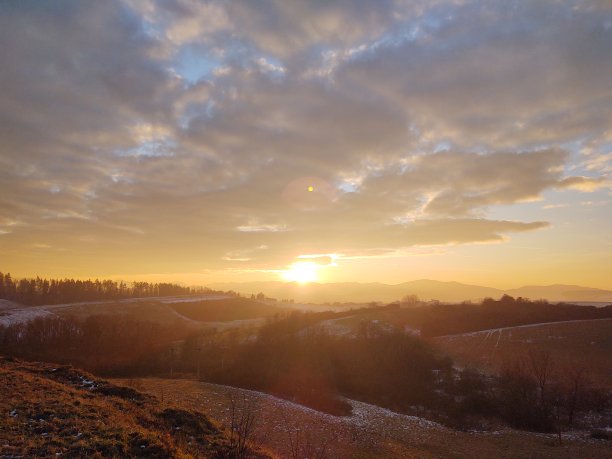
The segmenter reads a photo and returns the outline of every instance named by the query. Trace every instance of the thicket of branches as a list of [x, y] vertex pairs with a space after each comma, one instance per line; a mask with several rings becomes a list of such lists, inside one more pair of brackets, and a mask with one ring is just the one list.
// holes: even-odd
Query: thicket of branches
[[177, 324], [170, 326], [147, 321], [136, 320], [128, 316], [118, 315], [95, 315], [84, 319], [52, 317], [40, 317], [26, 323], [14, 324], [6, 327], [0, 326], [0, 355], [16, 357], [32, 360], [71, 364], [98, 374], [111, 375], [126, 375], [158, 373], [168, 367], [171, 357], [170, 346], [172, 342], [185, 336], [187, 332], [183, 327]]
[[590, 381], [587, 369], [578, 363], [564, 367], [559, 367], [548, 352], [534, 350], [523, 357], [507, 363], [498, 378], [497, 399], [500, 416], [514, 427], [528, 430], [547, 431], [560, 430], [565, 426], [573, 426], [577, 413], [585, 411], [602, 411], [611, 405], [610, 394], [593, 386]]
[[357, 335], [350, 337], [333, 336], [311, 326], [316, 315], [295, 313], [286, 318], [273, 321], [261, 329], [256, 339], [240, 340], [235, 334], [213, 335], [193, 335], [185, 340], [178, 358], [185, 371], [197, 367], [201, 376], [206, 380], [269, 392], [321, 410], [337, 414], [347, 413], [349, 408], [339, 396], [344, 396], [411, 414], [427, 414], [449, 425], [468, 428], [477, 426], [485, 419], [500, 419], [514, 427], [533, 430], [550, 431], [573, 423], [577, 413], [592, 410], [604, 410], [610, 403], [608, 394], [590, 384], [587, 370], [579, 365], [565, 368], [556, 367], [550, 356], [534, 353], [525, 359], [509, 363], [499, 377], [487, 376], [470, 369], [460, 370], [455, 368], [451, 359], [439, 356], [429, 345], [420, 339], [397, 330], [385, 329], [372, 322], [364, 321]]
[[122, 281], [102, 280], [46, 279], [38, 277], [32, 278], [13, 279], [9, 273], [4, 274], [0, 271], [0, 299], [5, 299], [28, 305], [58, 304], [85, 301], [112, 300], [139, 297], [147, 297], [185, 295], [205, 292], [207, 289], [195, 289], [170, 283], [159, 283], [137, 282], [127, 283]]

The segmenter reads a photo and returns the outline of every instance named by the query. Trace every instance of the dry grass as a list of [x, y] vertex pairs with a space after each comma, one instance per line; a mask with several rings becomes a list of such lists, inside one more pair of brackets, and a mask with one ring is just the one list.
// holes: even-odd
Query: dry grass
[[62, 317], [75, 317], [80, 319], [84, 319], [93, 315], [118, 315], [123, 316], [127, 315], [139, 320], [147, 319], [146, 320], [166, 325], [171, 324], [177, 324], [191, 326], [196, 325], [187, 318], [180, 316], [172, 309], [171, 305], [165, 304], [159, 301], [140, 301], [136, 302], [113, 302], [98, 304], [78, 304], [52, 309], [53, 313]]
[[194, 302], [173, 303], [170, 306], [178, 313], [183, 316], [196, 321], [207, 322], [216, 322], [246, 320], [267, 317], [286, 312], [286, 309], [277, 306], [259, 302], [247, 298], [238, 297]]
[[498, 371], [505, 363], [526, 355], [532, 349], [544, 350], [550, 352], [552, 360], [557, 369], [562, 372], [565, 368], [577, 365], [584, 366], [588, 371], [594, 383], [612, 390], [612, 319], [599, 319], [583, 321], [566, 322], [520, 327], [514, 327], [495, 330], [469, 333], [433, 338], [431, 342], [456, 359], [459, 363], [494, 372]]
[[224, 434], [201, 413], [160, 404], [155, 398], [130, 388], [118, 386], [98, 379], [89, 374], [66, 366], [32, 363], [0, 358], [0, 457], [151, 457], [156, 458], [229, 457], [228, 441]]
[[[257, 408], [257, 423], [254, 437], [257, 442], [282, 458], [292, 458], [291, 440], [299, 439], [304, 448], [316, 452], [324, 448], [326, 458], [532, 458], [609, 458], [612, 454], [612, 445], [607, 441], [590, 439], [587, 432], [565, 434], [563, 445], [559, 445], [554, 435], [525, 433], [506, 429], [487, 433], [470, 433], [456, 431], [419, 418], [397, 414], [381, 408], [358, 402], [352, 402], [354, 414], [349, 417], [338, 417], [318, 412], [269, 395], [230, 387], [187, 380], [175, 380], [146, 378], [137, 381], [145, 391], [160, 398], [162, 393], [166, 402], [187, 409], [201, 410], [209, 417], [224, 425], [229, 423], [229, 411], [228, 398], [230, 394], [251, 399]], [[315, 453], [297, 457], [318, 457]]]

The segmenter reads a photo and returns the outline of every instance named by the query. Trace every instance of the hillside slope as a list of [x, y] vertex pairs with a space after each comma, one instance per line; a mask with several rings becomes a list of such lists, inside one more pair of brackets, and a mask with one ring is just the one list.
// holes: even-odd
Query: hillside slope
[[[68, 366], [55, 366], [39, 363], [31, 363], [0, 357], [0, 453], [0, 457], [150, 457], [154, 458], [229, 457], [229, 441], [202, 413], [160, 405], [156, 398], [125, 387], [115, 385]], [[267, 457], [255, 454], [251, 457]]]
[[352, 405], [352, 414], [348, 416], [333, 416], [260, 392], [190, 380], [147, 378], [132, 381], [148, 393], [157, 394], [163, 391], [174, 403], [186, 409], [197, 407], [204, 410], [210, 418], [225, 423], [230, 422], [224, 402], [230, 394], [240, 398], [245, 396], [257, 411], [253, 439], [282, 458], [301, 457], [317, 458], [396, 459], [400, 458], [413, 459], [514, 459], [518, 458], [559, 459], [589, 458], [594, 459], [610, 459], [612, 450], [611, 442], [589, 438], [589, 432], [569, 432], [563, 434], [563, 442], [560, 446], [555, 434], [528, 433], [505, 428], [479, 432], [466, 432], [451, 429], [419, 417], [404, 415], [376, 406], [354, 400], [346, 400]]
[[535, 299], [545, 298], [551, 301], [564, 301], [569, 302], [573, 301], [584, 302], [612, 302], [612, 292], [609, 290], [605, 290], [572, 285], [555, 284], [546, 286], [524, 286], [519, 288], [506, 291], [507, 294], [516, 297], [520, 297]]
[[280, 282], [216, 283], [209, 286], [215, 289], [226, 290], [233, 290], [245, 295], [261, 292], [278, 299], [291, 298], [297, 302], [312, 303], [339, 302], [366, 302], [375, 301], [390, 302], [399, 300], [407, 295], [416, 295], [422, 300], [438, 300], [443, 302], [478, 301], [486, 297], [499, 298], [505, 293], [518, 297], [537, 299], [545, 298], [552, 302], [561, 301], [571, 301], [612, 302], [612, 291], [571, 285], [528, 286], [506, 291], [489, 287], [459, 283], [422, 279], [396, 284], [346, 282], [342, 283], [316, 283], [302, 284], [294, 282]]
[[222, 321], [248, 320], [272, 316], [284, 312], [283, 308], [263, 303], [246, 298], [236, 297], [238, 298], [230, 298], [206, 301], [192, 302], [173, 303], [169, 305], [172, 309], [182, 316], [195, 321], [205, 322]]
[[588, 371], [590, 381], [608, 389], [612, 389], [612, 323], [612, 319], [595, 319], [543, 324], [537, 324], [488, 330], [438, 337], [430, 340], [437, 346], [442, 349], [463, 365], [473, 366], [493, 372], [498, 372], [507, 364], [519, 358], [527, 356], [531, 350], [541, 350], [550, 353], [551, 364], [556, 371], [565, 371], [570, 368], [580, 367]]

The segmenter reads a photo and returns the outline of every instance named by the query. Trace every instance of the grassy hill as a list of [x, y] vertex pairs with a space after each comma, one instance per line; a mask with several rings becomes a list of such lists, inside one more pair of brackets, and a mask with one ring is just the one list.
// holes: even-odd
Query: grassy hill
[[592, 382], [607, 388], [612, 388], [612, 326], [612, 319], [599, 319], [512, 327], [453, 335], [432, 338], [432, 342], [449, 354], [460, 363], [495, 372], [499, 371], [503, 365], [527, 354], [531, 350], [543, 350], [549, 352], [556, 371], [563, 371], [577, 365], [586, 368]]
[[573, 301], [592, 302], [605, 302], [612, 303], [612, 292], [609, 290], [605, 290], [572, 285], [555, 284], [546, 286], [526, 286], [505, 292], [513, 297], [520, 297], [535, 299], [545, 298], [552, 301], [564, 301], [569, 302]]
[[195, 302], [174, 303], [169, 305], [179, 314], [192, 320], [203, 322], [230, 321], [239, 320], [247, 320], [271, 316], [283, 312], [283, 308], [259, 302], [245, 298], [239, 297]]
[[[126, 387], [118, 386], [71, 367], [27, 362], [0, 357], [0, 453], [0, 457], [118, 457], [184, 458], [201, 457], [217, 458], [230, 457], [231, 451], [228, 438], [200, 412], [160, 404], [156, 398]], [[268, 457], [252, 452], [249, 457]]]

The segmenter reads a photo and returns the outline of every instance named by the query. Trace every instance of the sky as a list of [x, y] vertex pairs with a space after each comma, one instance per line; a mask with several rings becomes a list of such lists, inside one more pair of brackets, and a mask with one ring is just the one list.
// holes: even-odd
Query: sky
[[195, 284], [265, 280], [399, 282], [425, 278], [509, 288], [527, 284], [565, 283], [612, 289], [612, 2], [559, 0], [323, 1], [258, 0], [240, 1], [153, 0], [58, 1], [0, 1], [0, 270], [19, 276], [92, 277], [174, 281]]

